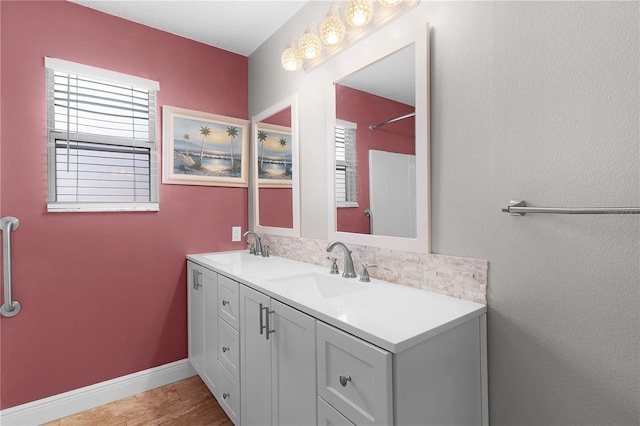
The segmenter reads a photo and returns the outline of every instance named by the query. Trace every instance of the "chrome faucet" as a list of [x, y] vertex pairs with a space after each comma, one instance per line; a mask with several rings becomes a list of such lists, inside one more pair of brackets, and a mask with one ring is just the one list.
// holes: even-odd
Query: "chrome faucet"
[[256, 233], [254, 231], [248, 230], [243, 235], [243, 237], [247, 237], [247, 235], [251, 235], [250, 234], [254, 236], [255, 248], [255, 253], [253, 254], [257, 255], [264, 256], [260, 236]]
[[344, 243], [337, 241], [333, 241], [328, 244], [326, 250], [327, 252], [331, 252], [336, 246], [340, 246], [344, 254], [344, 271], [342, 276], [346, 278], [354, 278], [357, 276], [355, 272], [354, 267], [353, 261], [351, 256], [351, 252]]

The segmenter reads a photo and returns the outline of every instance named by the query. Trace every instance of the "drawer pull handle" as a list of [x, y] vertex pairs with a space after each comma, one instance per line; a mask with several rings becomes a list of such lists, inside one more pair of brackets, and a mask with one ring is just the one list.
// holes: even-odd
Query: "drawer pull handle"
[[229, 304], [229, 301], [225, 300], [223, 300], [222, 303], [223, 306], [225, 306]]
[[223, 399], [227, 400], [226, 399], [231, 395], [228, 393], [223, 393]]
[[344, 387], [346, 387], [347, 383], [351, 381], [351, 376], [347, 375], [347, 376], [340, 375], [339, 378], [340, 384]]
[[229, 347], [222, 347], [223, 353], [227, 352], [228, 350], [229, 352]]

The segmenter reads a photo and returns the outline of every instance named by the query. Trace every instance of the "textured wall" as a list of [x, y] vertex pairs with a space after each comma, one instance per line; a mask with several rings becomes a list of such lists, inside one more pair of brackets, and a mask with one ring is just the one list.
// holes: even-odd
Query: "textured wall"
[[327, 5], [313, 1], [249, 58], [250, 112], [262, 110], [283, 97], [300, 93], [302, 237], [326, 239], [327, 202], [316, 195], [326, 192], [327, 96], [336, 69], [361, 56], [375, 54], [379, 47], [428, 21], [431, 25], [431, 140], [432, 248], [434, 253], [489, 260], [488, 291], [489, 382], [491, 423], [495, 425], [640, 425], [640, 218], [631, 216], [510, 216], [499, 211], [501, 205], [516, 197], [538, 206], [639, 206], [640, 202], [640, 2], [434, 2], [428, 1], [310, 73], [287, 73], [280, 68], [279, 57], [290, 36], [303, 33], [305, 22], [322, 18]]
[[186, 313], [186, 253], [244, 248], [244, 243], [231, 244], [230, 226], [247, 226], [247, 190], [243, 188], [222, 188], [175, 185], [159, 185], [160, 212], [72, 213], [46, 213], [46, 108], [44, 56], [50, 56], [127, 73], [159, 81], [158, 103], [247, 119], [247, 58], [200, 44], [67, 2], [1, 2], [1, 86], [2, 215], [18, 216], [21, 227], [12, 235], [14, 296], [24, 307], [18, 316], [1, 320], [2, 341], [1, 354], [2, 409], [185, 358], [187, 354]]

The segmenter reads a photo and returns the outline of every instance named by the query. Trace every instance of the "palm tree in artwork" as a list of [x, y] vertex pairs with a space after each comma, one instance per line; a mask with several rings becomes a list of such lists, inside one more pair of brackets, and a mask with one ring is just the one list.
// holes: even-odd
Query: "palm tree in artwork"
[[201, 149], [200, 154], [200, 167], [202, 167], [203, 163], [203, 156], [205, 139], [210, 135], [211, 131], [211, 129], [207, 126], [200, 126], [200, 127], [199, 131], [203, 138], [202, 139]]
[[185, 133], [183, 136], [184, 142], [185, 140], [186, 150], [186, 155], [189, 156], [189, 151], [188, 147], [190, 136], [188, 133]]
[[260, 170], [264, 169], [263, 168], [264, 148], [264, 142], [266, 141], [267, 137], [267, 133], [264, 131], [260, 130], [257, 137], [261, 144], [261, 153], [260, 166]]
[[279, 142], [283, 150], [284, 169], [285, 175], [287, 170], [286, 151], [286, 146], [288, 142], [286, 138], [282, 137], [279, 140]]
[[230, 126], [228, 127], [227, 128], [227, 134], [231, 139], [231, 167], [232, 171], [235, 167], [234, 166], [234, 142], [235, 138], [238, 134], [238, 130], [236, 127]]

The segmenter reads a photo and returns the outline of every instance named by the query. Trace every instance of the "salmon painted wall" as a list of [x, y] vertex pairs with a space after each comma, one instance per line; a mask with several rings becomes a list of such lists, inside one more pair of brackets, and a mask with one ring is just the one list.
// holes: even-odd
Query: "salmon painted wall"
[[338, 208], [337, 221], [337, 231], [369, 234], [369, 219], [363, 212], [370, 207], [369, 188], [369, 150], [376, 150], [415, 155], [415, 121], [413, 117], [396, 122], [372, 131], [367, 128], [371, 124], [377, 124], [414, 111], [414, 107], [344, 86], [336, 84], [336, 118], [357, 124], [356, 139], [358, 207], [348, 207]]
[[1, 1], [1, 170], [2, 216], [17, 216], [21, 227], [12, 235], [14, 297], [24, 307], [18, 316], [1, 320], [1, 409], [9, 407], [186, 358], [187, 352], [186, 253], [244, 249], [244, 243], [231, 243], [231, 226], [247, 227], [247, 189], [174, 185], [159, 185], [160, 212], [74, 213], [46, 213], [46, 112], [44, 56], [50, 56], [160, 81], [158, 103], [244, 119], [248, 118], [248, 62], [247, 58], [63, 1], [37, 2]]

